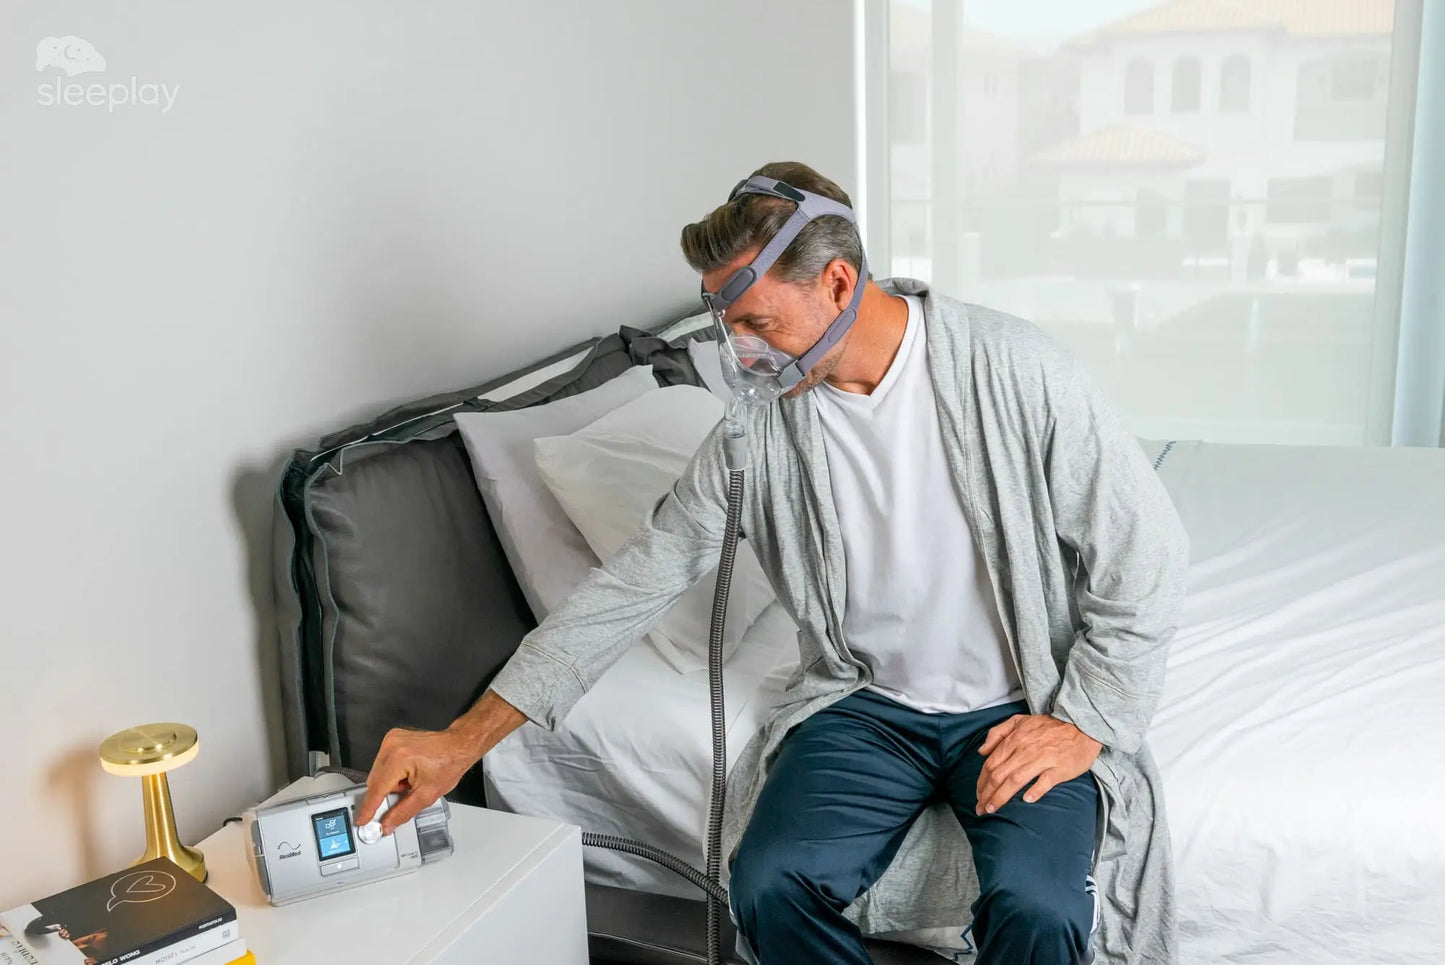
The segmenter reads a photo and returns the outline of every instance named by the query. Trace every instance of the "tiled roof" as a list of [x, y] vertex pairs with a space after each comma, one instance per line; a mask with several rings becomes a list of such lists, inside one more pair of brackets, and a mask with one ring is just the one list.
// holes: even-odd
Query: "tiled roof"
[[1167, 0], [1156, 5], [1106, 24], [1074, 40], [1079, 43], [1117, 38], [1123, 35], [1258, 29], [1279, 29], [1296, 36], [1376, 35], [1390, 33], [1393, 26], [1394, 0]]
[[1082, 134], [1035, 153], [1030, 159], [1035, 162], [1058, 166], [1077, 166], [1081, 167], [1143, 164], [1190, 165], [1202, 160], [1205, 155], [1199, 148], [1159, 131], [1134, 125], [1120, 124]]

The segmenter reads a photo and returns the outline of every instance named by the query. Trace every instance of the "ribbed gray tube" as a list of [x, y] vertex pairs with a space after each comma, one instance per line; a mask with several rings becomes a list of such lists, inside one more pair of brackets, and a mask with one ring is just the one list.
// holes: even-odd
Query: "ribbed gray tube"
[[725, 903], [727, 899], [727, 892], [698, 869], [669, 853], [637, 841], [616, 836], [583, 831], [581, 835], [583, 844], [633, 854], [650, 860], [674, 872], [711, 896]]
[[729, 471], [728, 502], [724, 534], [711, 619], [709, 641], [709, 674], [713, 754], [713, 769], [706, 844], [706, 873], [709, 881], [723, 895], [720, 900], [710, 888], [707, 915], [707, 952], [709, 965], [720, 963], [720, 920], [727, 903], [726, 892], [721, 889], [721, 830], [726, 788], [726, 729], [722, 662], [726, 613], [740, 528], [744, 483], [744, 470], [736, 468]]
[[721, 884], [721, 828], [726, 788], [726, 727], [722, 665], [726, 613], [740, 529], [745, 474], [743, 468], [730, 468], [726, 519], [710, 626], [708, 663], [713, 759], [706, 842], [706, 871], [701, 872], [674, 855], [634, 840], [590, 832], [582, 832], [582, 844], [630, 853], [653, 861], [681, 876], [703, 890], [707, 896], [706, 954], [709, 965], [721, 965], [720, 935], [721, 918], [728, 903], [728, 894]]

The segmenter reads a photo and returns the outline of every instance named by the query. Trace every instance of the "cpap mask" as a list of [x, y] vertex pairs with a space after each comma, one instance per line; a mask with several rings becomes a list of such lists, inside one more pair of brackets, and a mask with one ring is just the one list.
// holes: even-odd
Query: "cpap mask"
[[825, 215], [837, 215], [857, 225], [852, 208], [811, 192], [801, 191], [784, 182], [757, 175], [738, 184], [729, 195], [729, 201], [745, 194], [763, 194], [795, 202], [798, 206], [783, 227], [768, 242], [750, 264], [736, 270], [715, 293], [702, 290], [701, 297], [712, 317], [718, 342], [723, 375], [733, 393], [733, 405], [768, 405], [804, 379], [809, 371], [843, 336], [856, 320], [867, 277], [866, 256], [861, 261], [857, 284], [847, 307], [831, 323], [816, 343], [799, 357], [776, 348], [758, 336], [734, 334], [725, 322], [726, 309], [762, 278], [810, 220]]

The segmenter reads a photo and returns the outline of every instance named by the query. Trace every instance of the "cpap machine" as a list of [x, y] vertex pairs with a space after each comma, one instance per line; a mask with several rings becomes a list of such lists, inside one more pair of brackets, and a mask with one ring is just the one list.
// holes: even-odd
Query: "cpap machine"
[[401, 798], [391, 793], [369, 823], [357, 826], [353, 817], [365, 798], [366, 787], [337, 772], [297, 781], [243, 815], [243, 838], [249, 843], [248, 858], [263, 891], [272, 905], [280, 905], [404, 874], [453, 853], [448, 806], [444, 797], [389, 834], [383, 837], [380, 817]]

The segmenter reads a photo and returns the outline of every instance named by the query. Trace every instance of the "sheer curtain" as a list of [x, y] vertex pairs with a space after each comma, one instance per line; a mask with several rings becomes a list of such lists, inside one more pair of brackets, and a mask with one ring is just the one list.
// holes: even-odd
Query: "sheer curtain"
[[1058, 337], [1087, 365], [1140, 436], [1217, 441], [1355, 445], [1389, 443], [1394, 414], [1401, 292], [1422, 0], [863, 0], [866, 239], [879, 273], [924, 278], [945, 293], [1024, 316]]

